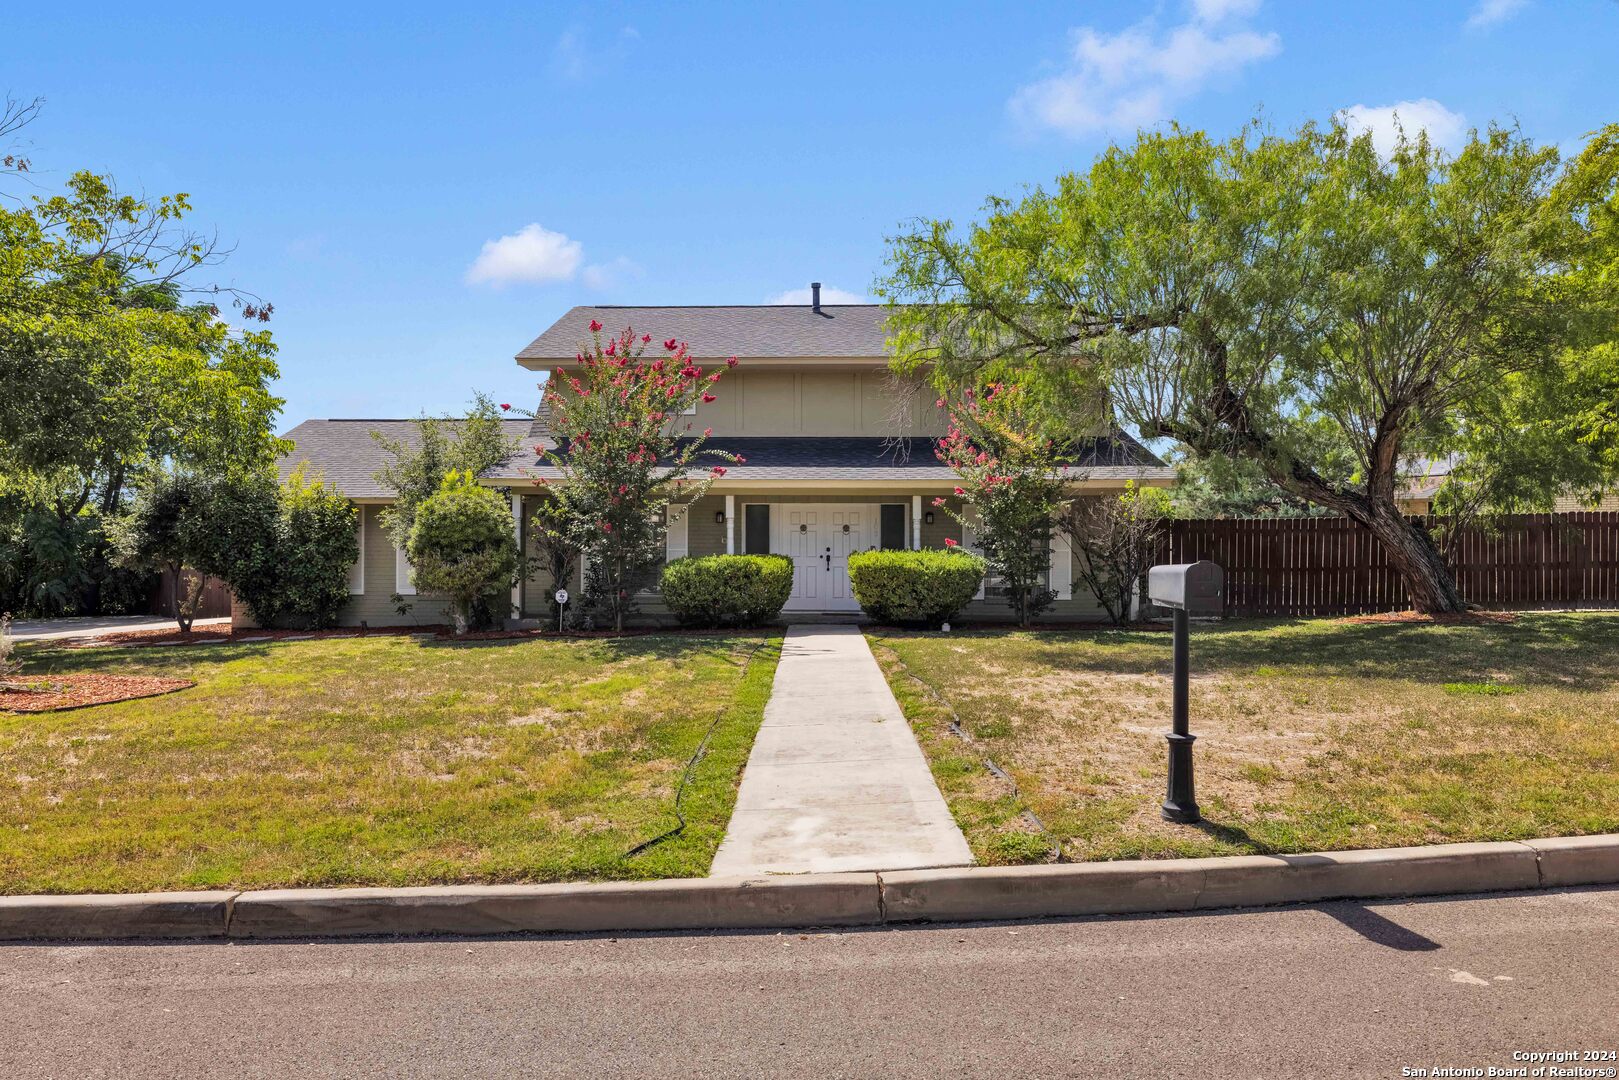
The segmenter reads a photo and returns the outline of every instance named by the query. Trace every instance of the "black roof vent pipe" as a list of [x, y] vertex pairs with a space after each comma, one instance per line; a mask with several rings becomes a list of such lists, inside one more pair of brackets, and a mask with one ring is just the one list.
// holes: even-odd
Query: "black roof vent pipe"
[[821, 314], [821, 300], [820, 296], [821, 288], [821, 283], [812, 281], [811, 285], [812, 309], [814, 313]]

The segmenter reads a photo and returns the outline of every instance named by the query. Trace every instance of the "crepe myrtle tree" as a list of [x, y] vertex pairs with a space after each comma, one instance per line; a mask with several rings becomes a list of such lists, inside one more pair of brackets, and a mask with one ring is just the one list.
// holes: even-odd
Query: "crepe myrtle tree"
[[[1395, 498], [1404, 461], [1490, 449], [1466, 441], [1512, 409], [1506, 399], [1527, 384], [1561, 381], [1564, 356], [1583, 341], [1612, 339], [1614, 291], [1586, 287], [1574, 271], [1589, 263], [1619, 161], [1586, 154], [1581, 188], [1570, 192], [1555, 149], [1538, 147], [1515, 130], [1475, 131], [1455, 153], [1403, 135], [1388, 156], [1336, 121], [1283, 135], [1253, 125], [1223, 143], [1177, 126], [1107, 150], [1091, 166], [1014, 200], [990, 199], [983, 219], [962, 236], [949, 221], [921, 221], [892, 240], [889, 269], [877, 290], [896, 305], [891, 318], [896, 368], [928, 372], [942, 389], [1000, 379], [1029, 386], [1060, 426], [1063, 403], [1106, 395], [1117, 420], [1194, 455], [1243, 458], [1288, 493], [1359, 522], [1380, 540], [1418, 611], [1451, 612], [1465, 607], [1451, 572], [1420, 522], [1403, 517]], [[1555, 445], [1573, 462], [1592, 456], [1593, 447], [1570, 438]], [[1557, 467], [1541, 476], [1555, 490]]]
[[941, 397], [937, 405], [948, 410], [950, 427], [937, 444], [936, 456], [953, 470], [959, 481], [953, 492], [962, 503], [960, 510], [941, 497], [933, 503], [970, 530], [990, 572], [1007, 591], [1007, 597], [1020, 626], [1028, 626], [1031, 618], [1050, 606], [1056, 595], [1047, 587], [1051, 529], [1062, 508], [1067, 484], [1057, 444], [1034, 425], [1025, 390], [994, 383], [980, 391], [968, 387], [955, 403]]
[[555, 370], [541, 389], [555, 446], [536, 446], [536, 451], [562, 475], [554, 483], [541, 479], [555, 503], [546, 514], [559, 539], [578, 552], [586, 568], [586, 604], [606, 616], [620, 632], [633, 597], [663, 560], [667, 525], [685, 514], [726, 471], [725, 463], [702, 467], [703, 457], [739, 465], [743, 457], [706, 446], [712, 429], [697, 431], [684, 414], [699, 403], [713, 403], [724, 369], [705, 370], [692, 359], [687, 343], [669, 338], [648, 356], [652, 337], [629, 328], [605, 337], [600, 321], [590, 321], [590, 343], [577, 354], [577, 367]]

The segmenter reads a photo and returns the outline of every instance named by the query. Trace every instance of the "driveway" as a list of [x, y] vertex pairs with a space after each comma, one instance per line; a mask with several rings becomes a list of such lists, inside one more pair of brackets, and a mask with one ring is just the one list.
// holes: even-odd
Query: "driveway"
[[[41, 640], [92, 637], [133, 630], [174, 629], [176, 624], [173, 618], [144, 616], [93, 616], [13, 621], [12, 636], [15, 640]], [[229, 627], [231, 620], [229, 616], [194, 620], [193, 628], [216, 627]]]

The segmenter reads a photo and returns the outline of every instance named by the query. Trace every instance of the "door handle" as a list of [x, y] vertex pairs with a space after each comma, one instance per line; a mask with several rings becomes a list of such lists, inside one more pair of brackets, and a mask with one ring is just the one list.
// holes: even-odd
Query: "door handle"
[[831, 557], [830, 548], [828, 548], [825, 555], [826, 565], [826, 570], [830, 572]]

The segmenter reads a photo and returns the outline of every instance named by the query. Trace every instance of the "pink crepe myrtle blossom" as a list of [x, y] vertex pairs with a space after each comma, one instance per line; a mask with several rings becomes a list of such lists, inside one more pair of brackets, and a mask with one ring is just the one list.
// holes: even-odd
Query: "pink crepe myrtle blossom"
[[602, 324], [597, 320], [592, 319], [589, 325], [590, 330], [592, 333], [599, 332], [602, 328]]
[[702, 402], [707, 403], [711, 403], [717, 400], [716, 396], [708, 393], [704, 393], [701, 398]]
[[510, 411], [511, 407], [510, 403], [503, 403], [499, 406], [502, 411]]
[[958, 541], [952, 538], [946, 537], [943, 542], [947, 548], [954, 548], [958, 546]]

